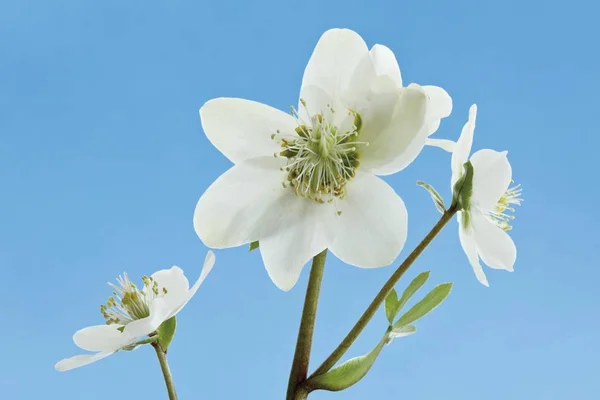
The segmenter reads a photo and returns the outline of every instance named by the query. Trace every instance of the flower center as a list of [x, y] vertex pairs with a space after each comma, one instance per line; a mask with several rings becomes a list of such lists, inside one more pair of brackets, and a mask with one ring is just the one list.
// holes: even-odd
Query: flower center
[[117, 278], [117, 285], [110, 283], [108, 284], [114, 289], [113, 296], [109, 297], [106, 304], [101, 305], [100, 310], [106, 320], [106, 324], [120, 324], [124, 325], [134, 320], [141, 319], [149, 316], [150, 312], [150, 305], [153, 299], [167, 295], [167, 288], [161, 287], [152, 277], [142, 276], [144, 286], [140, 290], [129, 278], [125, 272], [122, 277]]
[[508, 215], [507, 212], [515, 213], [515, 209], [511, 205], [520, 205], [523, 199], [520, 197], [522, 192], [521, 185], [517, 185], [508, 189], [498, 201], [493, 210], [488, 213], [492, 221], [496, 223], [499, 227], [506, 231], [513, 229], [510, 223], [515, 217], [512, 215]]
[[[359, 157], [358, 146], [367, 146], [369, 143], [357, 141], [362, 124], [362, 120], [359, 114], [351, 109], [337, 125], [332, 122], [336, 120], [334, 110], [328, 106], [329, 112], [329, 119], [321, 113], [312, 115], [309, 122], [302, 121], [293, 107], [292, 114], [296, 119], [299, 126], [295, 129], [296, 135], [281, 136], [279, 131], [271, 137], [280, 143], [282, 151], [275, 154], [275, 157], [282, 156], [288, 159], [287, 166], [283, 169], [287, 174], [283, 186], [292, 188], [297, 195], [311, 199], [319, 203], [333, 202], [335, 198], [343, 199], [345, 192], [345, 184], [354, 177], [359, 166]], [[305, 102], [301, 100], [302, 105], [306, 108]]]

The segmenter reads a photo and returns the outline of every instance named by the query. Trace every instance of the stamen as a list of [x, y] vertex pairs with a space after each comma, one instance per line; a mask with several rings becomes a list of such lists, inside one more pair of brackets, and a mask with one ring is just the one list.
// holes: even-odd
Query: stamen
[[509, 224], [515, 217], [512, 215], [507, 215], [506, 212], [510, 212], [514, 213], [515, 209], [509, 205], [520, 205], [523, 200], [521, 196], [522, 192], [521, 184], [519, 184], [508, 189], [498, 201], [493, 210], [491, 210], [488, 214], [491, 220], [501, 228], [506, 231], [510, 231], [513, 227]]
[[[273, 155], [277, 157], [284, 157], [288, 159], [288, 163], [284, 169], [287, 173], [286, 180], [281, 184], [284, 188], [291, 187], [297, 195], [308, 198], [322, 204], [329, 203], [335, 198], [343, 199], [345, 192], [345, 184], [356, 176], [356, 170], [359, 166], [359, 148], [369, 144], [357, 140], [362, 126], [362, 119], [358, 113], [352, 110], [348, 110], [348, 114], [352, 121], [350, 129], [343, 131], [333, 124], [321, 113], [314, 114], [310, 112], [305, 99], [300, 99], [300, 103], [310, 117], [310, 123], [302, 120], [297, 110], [292, 105], [291, 114], [296, 120], [298, 126], [295, 130], [295, 135], [283, 135], [278, 131], [270, 137], [281, 145], [282, 151]], [[328, 103], [327, 107], [330, 118], [336, 112]]]
[[150, 312], [150, 305], [155, 298], [164, 297], [167, 293], [167, 288], [159, 286], [161, 285], [151, 277], [143, 276], [142, 281], [144, 285], [140, 290], [134, 283], [130, 281], [128, 276], [125, 272], [123, 276], [119, 276], [116, 284], [108, 283], [114, 289], [113, 296], [109, 297], [106, 304], [100, 306], [100, 312], [106, 320], [106, 324], [120, 324], [125, 325], [134, 320], [141, 319], [149, 316]]

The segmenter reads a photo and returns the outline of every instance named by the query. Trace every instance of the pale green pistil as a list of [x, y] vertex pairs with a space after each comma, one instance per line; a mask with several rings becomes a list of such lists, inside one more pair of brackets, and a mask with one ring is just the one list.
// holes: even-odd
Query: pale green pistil
[[343, 199], [345, 192], [345, 185], [354, 177], [359, 166], [359, 156], [358, 147], [367, 143], [357, 141], [361, 125], [360, 115], [350, 110], [350, 117], [354, 117], [351, 128], [345, 131], [339, 129], [324, 118], [322, 114], [318, 114], [311, 118], [310, 126], [301, 122], [297, 117], [297, 113], [293, 110], [294, 116], [298, 119], [299, 125], [296, 129], [297, 136], [282, 138], [278, 134], [271, 137], [281, 142], [282, 151], [274, 156], [282, 156], [288, 159], [287, 165], [284, 169], [287, 173], [284, 187], [291, 187], [297, 195], [308, 198], [320, 203], [331, 202], [336, 198]]

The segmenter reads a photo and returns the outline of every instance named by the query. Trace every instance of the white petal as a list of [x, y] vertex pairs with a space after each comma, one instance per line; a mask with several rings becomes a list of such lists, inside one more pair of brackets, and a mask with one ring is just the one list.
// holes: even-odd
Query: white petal
[[255, 157], [272, 155], [281, 150], [278, 144], [270, 136], [279, 130], [283, 133], [293, 134], [297, 125], [295, 120], [292, 116], [274, 108], [254, 101], [236, 98], [216, 98], [205, 103], [200, 110], [200, 115], [203, 129], [206, 135], [213, 145], [234, 163]]
[[123, 333], [132, 338], [131, 343], [135, 342], [141, 338], [148, 335], [156, 330], [165, 320], [169, 318], [170, 310], [164, 298], [157, 298], [151, 301], [149, 316], [141, 319], [132, 321], [126, 325]]
[[463, 127], [461, 134], [456, 144], [451, 161], [452, 173], [451, 188], [453, 188], [455, 183], [462, 176], [464, 167], [463, 166], [467, 161], [471, 150], [476, 122], [477, 107], [474, 103], [469, 110], [469, 118], [467, 122]]
[[115, 351], [124, 346], [128, 341], [128, 339], [119, 329], [124, 325], [112, 324], [110, 325], [99, 325], [87, 327], [76, 332], [73, 337], [73, 340], [77, 346], [84, 350], [91, 351]]
[[373, 64], [377, 75], [386, 75], [392, 78], [397, 87], [402, 87], [402, 80], [399, 66], [395, 56], [391, 49], [383, 45], [375, 44], [370, 51], [370, 56], [373, 61]]
[[507, 157], [507, 151], [499, 152], [488, 149], [484, 149], [476, 152], [471, 158], [474, 172], [473, 177], [473, 186], [472, 203], [478, 204], [480, 208], [486, 211], [491, 211], [498, 201], [508, 188], [511, 182], [512, 176], [512, 169]]
[[378, 175], [388, 175], [402, 170], [412, 162], [423, 148], [428, 135], [425, 129], [425, 117], [427, 98], [423, 90], [420, 86], [412, 84], [408, 87], [399, 89], [400, 96], [396, 104], [392, 118], [386, 129], [377, 132], [367, 131], [360, 135], [359, 140], [365, 140], [370, 144], [361, 151], [361, 165]]
[[[357, 33], [347, 29], [332, 29], [327, 31], [321, 36], [305, 69], [301, 87], [316, 86], [321, 88], [325, 92], [335, 98], [341, 95], [349, 86], [350, 79], [358, 64], [369, 51], [363, 39]], [[301, 98], [305, 97], [301, 88]]]
[[333, 239], [337, 214], [335, 207], [331, 204], [321, 204], [295, 195], [292, 190], [288, 189], [289, 195], [281, 199], [273, 211], [278, 215], [278, 220], [274, 221], [278, 227], [273, 234], [260, 239], [260, 249], [263, 261], [269, 275], [276, 286], [285, 291], [290, 290], [296, 283], [303, 267], [309, 260], [329, 246]]
[[426, 118], [428, 122], [428, 134], [431, 135], [439, 128], [440, 119], [448, 117], [451, 113], [452, 109], [452, 100], [448, 93], [443, 88], [435, 86], [429, 86], [427, 85], [422, 87], [429, 99]]
[[212, 269], [215, 263], [215, 254], [209, 250], [205, 258], [204, 264], [199, 277], [195, 283], [186, 294], [178, 306], [171, 311], [167, 319], [177, 314], [189, 301], [195, 294], [209, 273]]
[[151, 275], [152, 277], [158, 285], [160, 291], [164, 287], [167, 292], [164, 297], [166, 304], [170, 311], [169, 314], [174, 315], [176, 310], [180, 308], [183, 303], [188, 302], [189, 282], [182, 269], [177, 266], [173, 266], [172, 268], [158, 271]]
[[[370, 153], [374, 155], [382, 151], [376, 146], [382, 146], [385, 138], [382, 133], [386, 132], [392, 122], [394, 122], [393, 117], [397, 107], [403, 89], [398, 89], [390, 77], [386, 76], [379, 76], [372, 80], [367, 93], [358, 101], [351, 108], [360, 114], [362, 121], [359, 140], [361, 142], [369, 142], [369, 147], [361, 147], [361, 164]], [[344, 115], [348, 116], [348, 113], [336, 113], [337, 116]], [[355, 119], [351, 117], [351, 122]]]
[[337, 203], [341, 214], [338, 218], [337, 230], [335, 234], [335, 239], [329, 248], [334, 255], [346, 263], [361, 267], [380, 267], [389, 265], [397, 258], [406, 240], [407, 234], [407, 212], [403, 201], [389, 185], [381, 179], [369, 173], [363, 173], [359, 171], [355, 179], [346, 186], [346, 197]]
[[[339, 92], [333, 99], [333, 106], [337, 109], [348, 109], [359, 110], [365, 103], [365, 98], [370, 96], [370, 91], [374, 81], [379, 77], [376, 74], [372, 59], [368, 53], [365, 53], [357, 65], [350, 77], [347, 84]], [[379, 78], [384, 78], [390, 81], [392, 87], [396, 90], [396, 86], [391, 78], [384, 75]]]
[[196, 232], [205, 245], [214, 248], [225, 248], [238, 246], [256, 240], [271, 233], [270, 226], [268, 220], [273, 214], [274, 204], [278, 202], [280, 198], [291, 193], [291, 189], [282, 187], [282, 183], [285, 179], [285, 173], [279, 170], [286, 165], [285, 159], [270, 157], [262, 157], [244, 161], [234, 166], [218, 178], [206, 191], [197, 203], [194, 216], [194, 225]]
[[512, 238], [503, 230], [481, 213], [472, 213], [471, 224], [472, 224], [474, 236], [477, 246], [478, 253], [485, 264], [492, 268], [501, 269], [512, 271], [516, 260], [517, 250]]
[[437, 147], [451, 153], [453, 152], [456, 146], [456, 142], [446, 139], [436, 139], [428, 138], [425, 143], [427, 145]]
[[463, 217], [463, 212], [461, 211], [457, 213], [459, 224], [459, 237], [461, 245], [472, 267], [479, 282], [486, 286], [490, 286], [479, 261], [477, 250], [477, 245], [474, 237], [472, 228], [464, 225], [462, 221]]
[[314, 86], [306, 86], [302, 88], [302, 94], [298, 106], [298, 111], [300, 123], [308, 126], [312, 125], [311, 117], [320, 114], [327, 120], [331, 120], [331, 112], [333, 101], [330, 95], [323, 91], [320, 87]]
[[114, 354], [114, 352], [101, 352], [94, 354], [78, 355], [70, 358], [64, 359], [55, 364], [55, 369], [58, 371], [63, 372], [89, 364], [104, 358], [110, 355]]

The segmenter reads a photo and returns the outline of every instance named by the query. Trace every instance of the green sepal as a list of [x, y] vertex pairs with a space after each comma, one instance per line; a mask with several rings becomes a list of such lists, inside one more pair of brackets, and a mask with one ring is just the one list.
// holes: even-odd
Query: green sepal
[[406, 304], [415, 293], [425, 284], [429, 277], [431, 271], [424, 271], [416, 276], [410, 283], [404, 291], [399, 301], [398, 308], [397, 312], [399, 312]]
[[417, 185], [422, 187], [429, 192], [430, 195], [433, 201], [436, 208], [439, 212], [443, 214], [446, 210], [445, 208], [445, 204], [443, 199], [435, 189], [430, 185], [422, 181], [417, 181]]
[[473, 188], [473, 182], [474, 170], [471, 162], [467, 161], [464, 165], [464, 173], [458, 180], [455, 184], [453, 190], [453, 198], [452, 205], [456, 204], [458, 210], [463, 210], [468, 211], [470, 208], [470, 202], [472, 194]]
[[134, 350], [141, 345], [150, 344], [158, 340], [158, 336], [153, 336], [137, 342], [131, 345], [122, 348], [122, 350], [127, 351], [132, 351]]
[[419, 319], [440, 305], [446, 298], [449, 294], [452, 288], [453, 283], [443, 283], [433, 288], [423, 299], [413, 306], [410, 310], [400, 317], [400, 318], [393, 326], [394, 329], [407, 325]]
[[365, 355], [350, 359], [342, 364], [326, 373], [314, 377], [307, 381], [307, 386], [314, 390], [315, 389], [330, 391], [338, 391], [346, 389], [358, 382], [368, 373], [378, 356], [386, 342], [388, 336], [387, 333], [372, 351]]
[[254, 241], [250, 243], [249, 247], [249, 251], [252, 251], [258, 248], [259, 248], [259, 241]]
[[397, 314], [399, 302], [397, 293], [395, 289], [392, 290], [388, 295], [385, 300], [385, 310], [386, 316], [390, 324], [393, 324], [393, 320]]
[[176, 324], [176, 317], [174, 316], [169, 319], [165, 321], [161, 324], [157, 330], [158, 336], [158, 342], [162, 349], [166, 352], [175, 334], [177, 322]]

